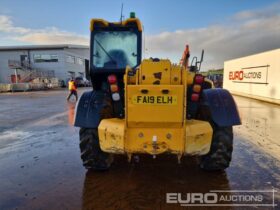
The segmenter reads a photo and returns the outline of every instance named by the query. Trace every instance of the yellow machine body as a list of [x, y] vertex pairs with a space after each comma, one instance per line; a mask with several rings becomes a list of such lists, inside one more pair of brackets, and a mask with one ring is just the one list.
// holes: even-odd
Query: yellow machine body
[[137, 153], [144, 153], [153, 155], [157, 155], [163, 153], [169, 153], [178, 155], [178, 158], [184, 155], [203, 155], [209, 153], [213, 131], [211, 126], [208, 122], [196, 120], [187, 120], [186, 116], [187, 102], [186, 98], [188, 85], [192, 84], [194, 75], [182, 67], [173, 64], [168, 60], [160, 60], [156, 62], [150, 59], [148, 60], [143, 60], [135, 74], [130, 74], [131, 69], [127, 67], [124, 77], [125, 91], [125, 119], [103, 119], [98, 128], [99, 139], [101, 148], [104, 152], [129, 155]]

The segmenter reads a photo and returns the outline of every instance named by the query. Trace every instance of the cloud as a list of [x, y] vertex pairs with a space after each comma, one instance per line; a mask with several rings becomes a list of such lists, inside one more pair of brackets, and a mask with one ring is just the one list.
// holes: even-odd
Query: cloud
[[[168, 58], [175, 62], [180, 60], [185, 44], [190, 44], [191, 56], [199, 56], [202, 49], [205, 49], [205, 53], [204, 62], [202, 66], [205, 70], [212, 68], [222, 68], [225, 60], [236, 58], [273, 49], [280, 47], [280, 4], [278, 3], [259, 10], [252, 10], [242, 11], [226, 19], [223, 24], [211, 25], [203, 28], [187, 29], [183, 29], [175, 31], [166, 31], [158, 34], [146, 35], [145, 42], [145, 53], [146, 57], [153, 57]], [[89, 41], [88, 36], [86, 36], [52, 27], [47, 27], [39, 29], [33, 29], [15, 26], [11, 16], [0, 15], [0, 33], [1, 37], [7, 39], [21, 43], [34, 44], [79, 44], [88, 45]]]
[[73, 33], [65, 31], [62, 31], [56, 28], [47, 28], [43, 30], [41, 30], [33, 31], [22, 36], [18, 36], [14, 38], [14, 39], [19, 41], [32, 43], [35, 44], [74, 44], [89, 45], [89, 40], [87, 36], [80, 35]]
[[17, 33], [21, 34], [28, 33], [32, 30], [26, 28], [20, 27], [15, 27], [13, 24], [11, 17], [3, 15], [0, 15], [0, 32], [11, 33]]
[[31, 44], [78, 44], [87, 45], [89, 44], [89, 40], [87, 36], [85, 36], [70, 32], [61, 30], [55, 27], [48, 27], [41, 29], [32, 29], [14, 26], [14, 24], [11, 17], [3, 15], [0, 15], [0, 33], [10, 34], [10, 39], [21, 42]]
[[240, 20], [253, 19], [257, 19], [273, 17], [275, 14], [279, 14], [280, 4], [278, 3], [277, 3], [270, 5], [263, 9], [253, 10], [248, 10], [242, 11], [236, 14], [231, 18], [234, 20]]
[[191, 29], [182, 30], [171, 32], [163, 32], [159, 34], [147, 36], [146, 39], [147, 56], [155, 57], [159, 54], [163, 57], [171, 57], [174, 62], [178, 62], [184, 49], [184, 44], [189, 43], [192, 55], [198, 55], [202, 49], [205, 49], [205, 56], [203, 65], [204, 69], [215, 68], [219, 68], [223, 67], [223, 61], [273, 49], [280, 47], [280, 4], [277, 4], [270, 7], [264, 8], [262, 10], [248, 11], [244, 11], [237, 14], [227, 20], [226, 24], [220, 25], [211, 25], [205, 28]]

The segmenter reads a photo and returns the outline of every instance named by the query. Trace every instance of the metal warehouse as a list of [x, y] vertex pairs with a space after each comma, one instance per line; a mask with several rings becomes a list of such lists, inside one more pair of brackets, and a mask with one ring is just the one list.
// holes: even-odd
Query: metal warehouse
[[85, 46], [77, 45], [32, 45], [30, 46], [4, 46], [0, 47], [0, 83], [28, 82], [37, 77], [53, 77], [58, 78], [61, 82], [65, 84], [69, 78], [80, 77], [85, 77], [85, 70], [88, 66], [89, 52], [89, 47]]
[[280, 49], [275, 50], [269, 51], [236, 59], [227, 61], [224, 64], [224, 88], [229, 90], [234, 93], [250, 97], [257, 98], [265, 100], [280, 100], [280, 85], [279, 81], [280, 75]]

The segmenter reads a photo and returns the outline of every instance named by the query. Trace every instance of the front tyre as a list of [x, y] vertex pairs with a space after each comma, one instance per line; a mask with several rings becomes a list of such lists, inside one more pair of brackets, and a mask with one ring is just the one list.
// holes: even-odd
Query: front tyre
[[201, 157], [200, 167], [204, 170], [210, 171], [214, 171], [223, 170], [229, 167], [231, 161], [233, 148], [233, 135], [232, 126], [228, 127], [215, 127], [213, 133], [212, 141], [210, 151], [208, 154]]
[[87, 169], [91, 169], [100, 171], [107, 170], [109, 169], [113, 161], [113, 158], [111, 154], [103, 152], [100, 147], [98, 135], [98, 131], [97, 129], [85, 128], [81, 128], [79, 133], [80, 137], [80, 144], [81, 158], [83, 162], [83, 166]]

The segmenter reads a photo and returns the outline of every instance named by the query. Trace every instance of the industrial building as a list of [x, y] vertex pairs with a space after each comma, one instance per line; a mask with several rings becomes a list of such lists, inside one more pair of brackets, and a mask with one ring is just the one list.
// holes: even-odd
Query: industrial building
[[236, 59], [227, 61], [224, 64], [224, 80], [223, 87], [233, 93], [254, 98], [261, 99], [261, 100], [279, 102], [280, 98], [280, 85], [279, 81], [280, 75], [280, 49], [277, 49], [269, 51]]
[[89, 47], [78, 45], [33, 45], [29, 46], [4, 46], [0, 47], [0, 83], [5, 83], [28, 82], [37, 78], [58, 78], [60, 82], [65, 84], [69, 78], [81, 77], [85, 77], [85, 69], [88, 68], [89, 51]]

